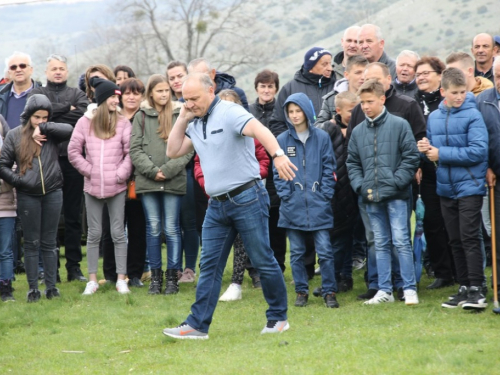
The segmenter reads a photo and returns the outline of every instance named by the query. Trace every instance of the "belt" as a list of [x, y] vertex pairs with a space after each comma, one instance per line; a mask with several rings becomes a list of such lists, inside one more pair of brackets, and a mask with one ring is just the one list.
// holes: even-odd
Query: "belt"
[[233, 190], [221, 195], [217, 196], [212, 196], [212, 199], [214, 199], [221, 202], [226, 201], [231, 197], [231, 198], [256, 185], [258, 180], [253, 180], [249, 182], [242, 185], [238, 187]]

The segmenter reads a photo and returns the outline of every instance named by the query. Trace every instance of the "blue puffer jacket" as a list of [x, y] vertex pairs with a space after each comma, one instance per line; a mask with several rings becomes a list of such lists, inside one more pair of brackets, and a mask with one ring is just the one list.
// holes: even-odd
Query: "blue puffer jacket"
[[[314, 110], [310, 100], [304, 93], [297, 93], [289, 96], [283, 106], [289, 130], [282, 133], [277, 139], [280, 146], [291, 161], [299, 170], [294, 172], [296, 176], [291, 182], [280, 179], [277, 171], [274, 167], [274, 180], [278, 195], [281, 199], [278, 227], [308, 231], [312, 231], [333, 228], [333, 216], [331, 201], [334, 193], [336, 164], [330, 139], [326, 132], [313, 126], [314, 122]], [[286, 112], [287, 103], [294, 103], [302, 109], [308, 119], [309, 135], [304, 146], [299, 138], [294, 127], [291, 123]]]
[[496, 88], [492, 88], [482, 92], [482, 93], [478, 95], [476, 99], [478, 108], [482, 115], [488, 131], [489, 139], [489, 151], [488, 166], [492, 169], [496, 176], [500, 176], [500, 110], [498, 101], [499, 97]]
[[468, 196], [486, 194], [485, 181], [488, 153], [488, 133], [482, 115], [476, 108], [476, 103], [473, 93], [468, 93], [464, 102], [459, 108], [450, 108], [445, 105], [444, 101], [440, 104], [438, 109], [429, 115], [427, 127], [427, 137], [432, 145], [439, 149], [439, 155], [438, 168], [436, 173], [437, 181], [437, 192], [439, 196], [455, 199]]

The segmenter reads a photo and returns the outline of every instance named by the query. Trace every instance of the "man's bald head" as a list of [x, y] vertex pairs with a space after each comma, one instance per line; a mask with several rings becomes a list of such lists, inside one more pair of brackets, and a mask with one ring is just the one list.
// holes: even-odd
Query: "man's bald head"
[[358, 35], [361, 28], [360, 26], [353, 26], [346, 29], [341, 40], [341, 44], [343, 49], [344, 55], [344, 59], [359, 54]]

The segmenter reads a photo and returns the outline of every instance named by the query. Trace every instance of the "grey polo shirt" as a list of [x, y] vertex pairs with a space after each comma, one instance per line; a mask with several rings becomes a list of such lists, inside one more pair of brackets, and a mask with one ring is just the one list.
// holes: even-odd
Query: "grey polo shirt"
[[245, 125], [254, 117], [241, 106], [231, 102], [221, 100], [216, 96], [205, 116], [201, 118], [195, 118], [187, 127], [186, 134], [191, 140], [195, 149], [199, 156], [201, 165], [205, 180], [205, 191], [210, 197], [224, 194], [254, 179], [260, 179], [259, 165], [255, 155], [255, 146], [253, 138], [241, 135]]

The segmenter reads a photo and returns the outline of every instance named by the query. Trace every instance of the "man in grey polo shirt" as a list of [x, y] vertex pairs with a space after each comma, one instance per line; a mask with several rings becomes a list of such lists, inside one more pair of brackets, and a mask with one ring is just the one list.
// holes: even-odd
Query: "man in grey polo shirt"
[[205, 190], [211, 197], [203, 226], [200, 276], [197, 287], [195, 303], [191, 306], [191, 313], [179, 327], [164, 329], [163, 334], [180, 339], [208, 339], [208, 331], [219, 296], [223, 273], [230, 250], [237, 233], [241, 235], [252, 264], [259, 271], [264, 295], [269, 307], [266, 313], [267, 323], [261, 333], [278, 333], [288, 329], [287, 315], [287, 295], [283, 276], [269, 243], [268, 222], [269, 198], [259, 175], [259, 166], [256, 159], [253, 138], [257, 138], [272, 156], [281, 179], [292, 180], [295, 176], [292, 169], [296, 168], [280, 148], [270, 131], [240, 106], [215, 97], [213, 83], [207, 74], [193, 73], [188, 75], [183, 85], [183, 97], [185, 101], [178, 118], [170, 134], [166, 153], [171, 158], [176, 158], [196, 150], [200, 159], [205, 178]]

